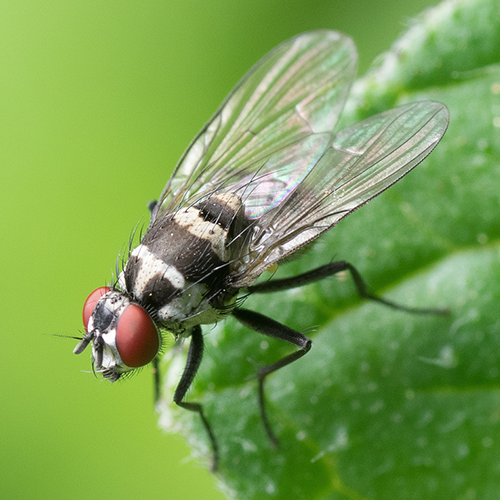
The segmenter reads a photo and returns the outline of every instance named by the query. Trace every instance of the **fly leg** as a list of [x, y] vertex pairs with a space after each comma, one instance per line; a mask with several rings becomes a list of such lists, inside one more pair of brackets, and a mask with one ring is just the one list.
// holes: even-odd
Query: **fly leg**
[[449, 310], [445, 308], [426, 308], [408, 307], [378, 296], [370, 292], [359, 272], [353, 265], [345, 261], [338, 261], [330, 263], [296, 276], [288, 278], [273, 280], [259, 284], [250, 286], [246, 289], [251, 293], [269, 293], [303, 286], [323, 279], [343, 271], [349, 271], [353, 279], [357, 290], [360, 297], [375, 301], [397, 310], [419, 314], [426, 314], [445, 315], [449, 313]]
[[267, 376], [281, 368], [288, 365], [302, 357], [311, 349], [312, 341], [307, 337], [299, 332], [289, 328], [282, 324], [258, 313], [244, 309], [235, 309], [232, 313], [240, 322], [249, 328], [261, 334], [287, 342], [299, 348], [300, 349], [288, 355], [274, 363], [263, 367], [258, 372], [258, 398], [260, 414], [266, 433], [273, 446], [278, 447], [279, 442], [274, 433], [270, 424], [267, 413], [264, 394], [264, 383]]
[[153, 360], [152, 365], [153, 365], [152, 370], [154, 381], [153, 379], [154, 391], [154, 401], [155, 405], [157, 404], [160, 398], [161, 381], [160, 377], [159, 364], [159, 358], [158, 356]]
[[157, 200], [153, 200], [148, 203], [147, 207], [150, 212], [151, 217], [151, 221], [152, 221], [153, 215], [156, 207], [158, 203], [158, 201]]
[[206, 418], [204, 414], [202, 405], [200, 403], [183, 401], [188, 390], [191, 385], [200, 365], [202, 359], [204, 346], [203, 343], [203, 338], [200, 325], [193, 328], [187, 361], [183, 374], [174, 394], [173, 401], [179, 406], [187, 410], [197, 413], [200, 417], [204, 427], [210, 439], [212, 451], [212, 462], [211, 469], [215, 472], [218, 468], [219, 456], [218, 445], [211, 426]]

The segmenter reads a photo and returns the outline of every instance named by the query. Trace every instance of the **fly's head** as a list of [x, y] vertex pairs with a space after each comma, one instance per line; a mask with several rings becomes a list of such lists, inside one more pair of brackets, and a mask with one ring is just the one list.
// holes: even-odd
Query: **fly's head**
[[131, 301], [129, 297], [121, 292], [107, 287], [100, 287], [92, 292], [85, 301], [83, 312], [83, 321], [86, 332], [74, 350], [74, 354], [80, 354], [91, 343], [94, 368], [112, 382], [116, 381], [123, 374], [145, 365], [152, 361], [160, 351], [160, 337], [159, 332], [153, 320], [146, 310], [138, 304]]

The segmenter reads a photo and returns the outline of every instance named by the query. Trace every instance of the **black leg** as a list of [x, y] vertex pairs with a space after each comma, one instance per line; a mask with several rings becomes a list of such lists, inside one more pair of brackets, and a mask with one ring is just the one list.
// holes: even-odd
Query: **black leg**
[[367, 287], [359, 272], [353, 265], [345, 261], [337, 261], [293, 277], [268, 281], [260, 284], [250, 286], [246, 289], [251, 293], [269, 293], [303, 286], [320, 280], [336, 274], [343, 271], [349, 271], [354, 281], [357, 291], [362, 298], [370, 299], [395, 309], [411, 313], [445, 315], [449, 313], [449, 309], [433, 308], [420, 308], [404, 306], [394, 302], [377, 296], [369, 292]]
[[304, 356], [311, 348], [312, 342], [309, 338], [298, 332], [278, 322], [258, 313], [243, 309], [234, 309], [233, 314], [241, 323], [257, 332], [273, 338], [288, 342], [296, 346], [300, 349], [270, 365], [261, 368], [258, 373], [258, 383], [259, 390], [258, 394], [260, 414], [267, 435], [272, 444], [277, 447], [279, 443], [270, 425], [266, 409], [264, 393], [264, 381], [268, 375]]
[[180, 381], [175, 391], [173, 399], [176, 404], [185, 409], [199, 414], [210, 440], [213, 454], [212, 471], [216, 471], [218, 468], [219, 455], [217, 442], [211, 427], [204, 414], [201, 403], [182, 401], [191, 385], [200, 365], [202, 359], [204, 346], [203, 345], [203, 338], [200, 325], [193, 328], [187, 362]]
[[159, 358], [157, 357], [153, 360], [152, 364], [153, 363], [152, 371], [154, 379], [154, 401], [155, 405], [157, 404], [160, 398], [160, 386], [161, 384], [159, 366]]
[[153, 200], [149, 202], [147, 206], [148, 206], [148, 210], [150, 211], [151, 216], [152, 216], [155, 209], [157, 205], [157, 200]]

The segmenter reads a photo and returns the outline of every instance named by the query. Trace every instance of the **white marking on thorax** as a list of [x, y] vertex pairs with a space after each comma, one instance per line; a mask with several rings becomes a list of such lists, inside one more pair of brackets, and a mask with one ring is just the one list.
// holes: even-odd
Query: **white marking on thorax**
[[227, 232], [222, 227], [215, 223], [203, 220], [200, 214], [200, 210], [194, 207], [190, 207], [185, 210], [182, 210], [175, 214], [174, 220], [177, 224], [185, 229], [194, 236], [210, 242], [213, 251], [223, 262], [227, 262], [230, 258], [226, 246]]
[[[131, 257], [135, 257], [140, 261], [138, 262], [139, 268], [133, 285], [133, 290], [128, 290], [137, 297], [141, 297], [144, 292], [146, 286], [151, 279], [157, 275], [162, 275], [164, 279], [168, 280], [175, 288], [182, 290], [185, 286], [185, 279], [181, 273], [174, 266], [167, 264], [161, 259], [157, 258], [145, 245], [140, 245], [131, 252]], [[119, 285], [123, 286], [121, 280]]]
[[236, 214], [241, 207], [242, 206], [242, 202], [240, 197], [234, 193], [228, 192], [226, 193], [222, 193], [214, 196], [214, 198], [224, 203]]

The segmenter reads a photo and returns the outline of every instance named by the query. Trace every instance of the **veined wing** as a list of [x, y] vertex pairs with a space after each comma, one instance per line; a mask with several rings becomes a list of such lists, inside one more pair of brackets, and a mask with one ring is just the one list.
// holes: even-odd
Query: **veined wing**
[[[275, 171], [275, 165], [268, 163], [270, 158], [280, 152], [282, 157], [301, 153], [295, 145], [319, 134], [324, 137], [332, 132], [344, 105], [350, 86], [355, 76], [357, 56], [355, 47], [351, 39], [340, 33], [332, 31], [315, 31], [299, 35], [281, 44], [265, 56], [250, 70], [229, 95], [216, 113], [191, 144], [181, 159], [160, 197], [153, 219], [164, 213], [170, 213], [209, 194], [237, 184], [244, 180], [261, 178], [271, 171]], [[307, 161], [295, 171], [293, 176], [280, 175], [280, 181], [284, 183], [285, 192], [307, 172]]]
[[382, 192], [407, 173], [425, 158], [438, 143], [446, 130], [449, 119], [447, 108], [439, 103], [426, 101], [405, 105], [376, 115], [343, 130], [333, 138], [314, 165], [310, 167], [306, 175], [283, 200], [255, 221], [249, 246], [250, 254], [243, 257], [241, 269], [234, 281], [234, 287], [247, 286], [268, 267], [319, 236], [349, 214]]

